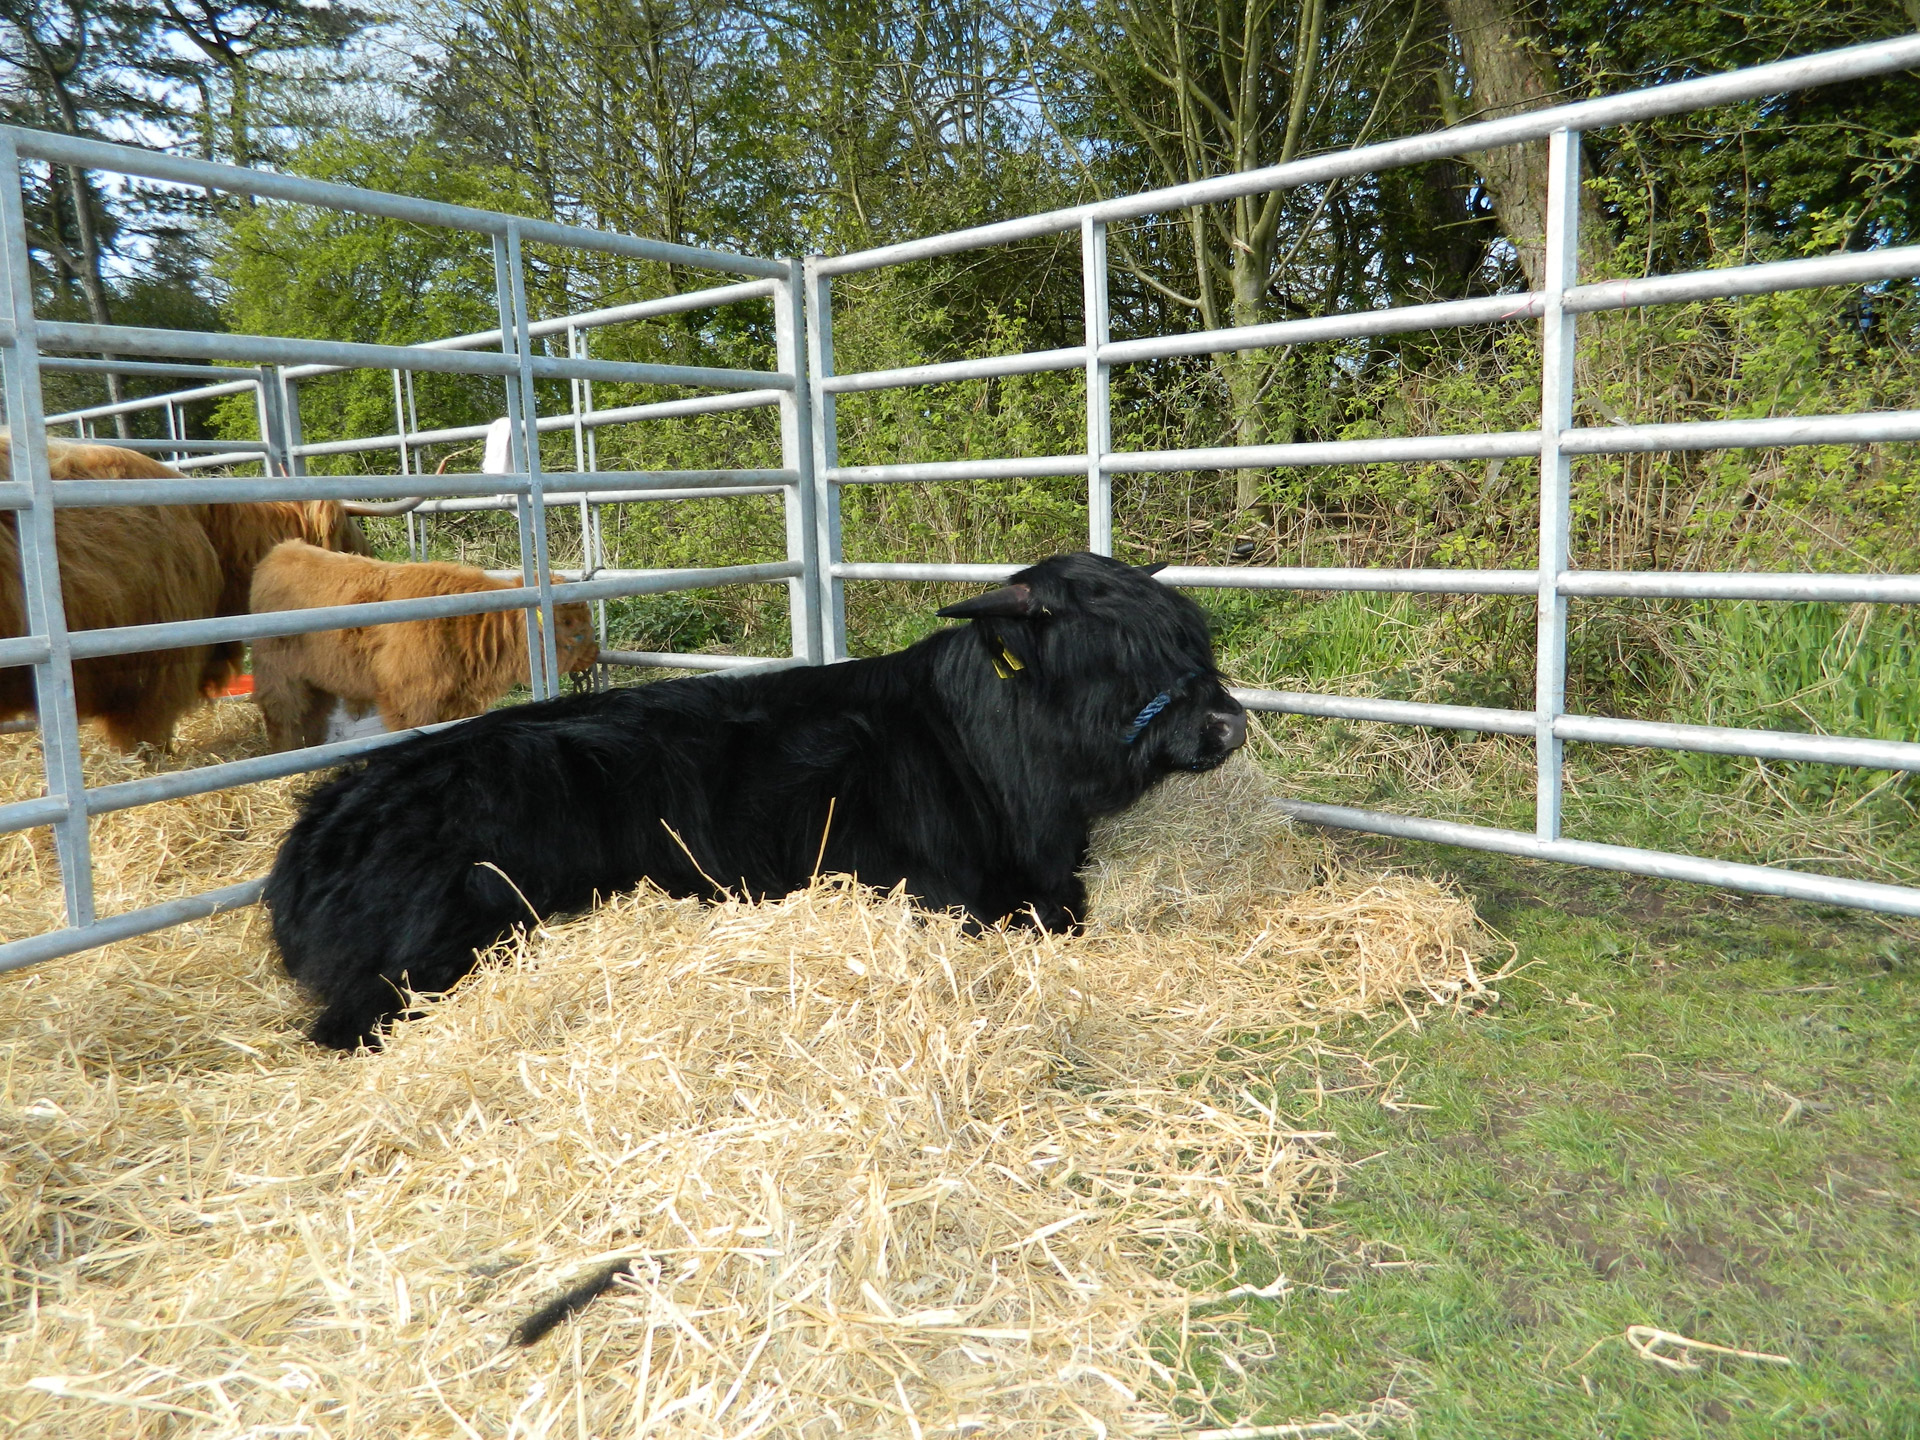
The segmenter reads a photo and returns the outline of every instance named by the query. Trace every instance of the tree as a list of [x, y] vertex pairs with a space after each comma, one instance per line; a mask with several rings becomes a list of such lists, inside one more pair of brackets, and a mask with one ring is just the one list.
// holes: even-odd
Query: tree
[[[1101, 156], [1110, 186], [1167, 185], [1285, 163], [1311, 151], [1363, 144], [1402, 121], [1411, 79], [1435, 64], [1423, 0], [1256, 0], [1088, 0], [1084, 8], [1068, 9], [1052, 82], [1067, 95], [1074, 135]], [[1191, 207], [1181, 219], [1183, 275], [1168, 270], [1175, 251], [1164, 238], [1151, 256], [1123, 236], [1113, 246], [1120, 263], [1141, 285], [1209, 329], [1255, 325], [1286, 311], [1329, 310], [1362, 282], [1339, 183], [1252, 195], [1221, 205]], [[1246, 446], [1268, 438], [1263, 403], [1290, 370], [1293, 358], [1240, 354], [1215, 359], [1228, 391], [1228, 422], [1234, 442]], [[1236, 484], [1235, 503], [1244, 509], [1256, 499], [1255, 475], [1242, 471]], [[1076, 87], [1070, 76], [1078, 70], [1092, 83]]]
[[[368, 13], [347, 5], [301, 3], [297, 0], [158, 0], [156, 19], [199, 51], [213, 71], [196, 73], [164, 56], [154, 56], [154, 70], [161, 76], [187, 81], [200, 99], [197, 126], [200, 154], [246, 167], [260, 161], [260, 111], [261, 63], [264, 58], [298, 52], [337, 51], [372, 22]], [[226, 110], [224, 120], [215, 114], [216, 95], [224, 87]]]
[[[0, 0], [0, 61], [24, 81], [8, 100], [8, 120], [79, 137], [96, 131], [100, 115], [134, 116], [150, 108], [145, 98], [121, 82], [120, 76], [148, 37], [138, 13], [97, 0]], [[113, 322], [102, 262], [118, 223], [82, 166], [52, 167], [29, 220], [30, 242], [48, 254], [57, 281], [68, 280], [79, 290], [90, 322], [102, 326]], [[109, 373], [106, 382], [111, 403], [125, 398], [120, 376]], [[115, 418], [120, 435], [130, 434], [126, 415]]]

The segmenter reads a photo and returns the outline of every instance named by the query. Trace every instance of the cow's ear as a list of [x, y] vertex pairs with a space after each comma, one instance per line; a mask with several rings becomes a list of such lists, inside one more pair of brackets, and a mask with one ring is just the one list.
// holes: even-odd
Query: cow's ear
[[1030, 585], [1016, 582], [985, 593], [941, 608], [936, 613], [939, 617], [962, 619], [999, 618], [1027, 618], [1036, 613], [1037, 609]]
[[1167, 568], [1170, 562], [1153, 562], [1133, 567], [1141, 573], [1148, 576], [1152, 576]]

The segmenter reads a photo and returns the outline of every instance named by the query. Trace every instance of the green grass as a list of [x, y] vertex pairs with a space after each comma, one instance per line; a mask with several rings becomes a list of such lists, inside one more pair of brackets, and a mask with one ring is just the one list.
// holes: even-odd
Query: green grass
[[[1318, 1103], [1294, 1073], [1295, 1115], [1338, 1133], [1348, 1157], [1367, 1157], [1317, 1217], [1327, 1233], [1270, 1258], [1303, 1289], [1255, 1312], [1237, 1413], [1265, 1423], [1359, 1409], [1388, 1394], [1412, 1405], [1420, 1437], [1920, 1436], [1920, 928], [1912, 923], [1442, 849], [1342, 841], [1365, 864], [1390, 860], [1454, 878], [1519, 952], [1493, 1006], [1429, 1019], [1419, 1031], [1341, 1037], [1373, 1060], [1321, 1081], [1361, 1087]], [[1676, 1374], [1632, 1354], [1623, 1334], [1637, 1323], [1794, 1360], [1791, 1368], [1731, 1359]]]

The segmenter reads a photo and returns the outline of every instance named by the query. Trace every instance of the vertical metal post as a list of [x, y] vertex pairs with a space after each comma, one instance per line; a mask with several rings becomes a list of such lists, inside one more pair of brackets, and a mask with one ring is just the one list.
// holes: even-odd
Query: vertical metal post
[[[404, 478], [411, 474], [410, 446], [401, 369], [396, 367], [391, 372], [396, 427], [395, 435], [399, 475]], [[419, 559], [416, 548], [414, 519], [410, 511], [403, 518], [409, 557]]]
[[[584, 411], [591, 408], [590, 381], [575, 377], [569, 379], [570, 410], [574, 442], [575, 473], [584, 474], [588, 471]], [[590, 574], [595, 567], [592, 551], [592, 506], [585, 496], [588, 486], [583, 480], [581, 487], [583, 497], [580, 502], [582, 574]], [[566, 331], [567, 353], [570, 358], [587, 358], [586, 334], [570, 324]], [[604, 610], [603, 601], [597, 608]]]
[[69, 926], [82, 926], [94, 920], [93, 882], [75, 687], [59, 570], [29, 256], [18, 153], [12, 140], [0, 133], [0, 241], [5, 253], [5, 318], [10, 322], [11, 338], [2, 337], [6, 415], [11, 428], [12, 479], [30, 487], [32, 506], [17, 512], [16, 527], [21, 566], [27, 633], [46, 638], [50, 654], [33, 668], [47, 795], [65, 802], [66, 814], [53, 827]]
[[271, 368], [263, 367], [256, 372], [255, 391], [256, 417], [263, 450], [262, 474], [269, 477], [286, 475], [286, 437], [281, 392]]
[[1571, 458], [1561, 449], [1563, 433], [1572, 427], [1576, 346], [1575, 317], [1563, 308], [1563, 293], [1577, 282], [1580, 148], [1578, 132], [1559, 129], [1550, 135], [1541, 342], [1542, 396], [1535, 714], [1537, 779], [1536, 834], [1543, 839], [1559, 839], [1562, 818], [1563, 742], [1552, 733], [1555, 722], [1565, 709], [1567, 607], [1558, 583], [1569, 562]]
[[[426, 517], [415, 511], [409, 511], [406, 516], [410, 551], [416, 559], [424, 561], [427, 557], [427, 538]], [[419, 433], [419, 427], [412, 374], [409, 370], [401, 372], [404, 392], [408, 428], [411, 433]]]
[[256, 404], [259, 427], [265, 458], [262, 464], [262, 473], [267, 476], [288, 477], [303, 471], [295, 469], [294, 449], [298, 443], [297, 414], [290, 414], [290, 408], [297, 404], [297, 391], [293, 384], [284, 380], [283, 373], [277, 367], [263, 366], [256, 373]]
[[[171, 400], [163, 405], [163, 419], [166, 440], [175, 440], [182, 438], [178, 430], [176, 408]], [[169, 463], [177, 465], [182, 457], [182, 452], [176, 449], [169, 452]]]
[[[592, 381], [584, 379], [570, 380], [574, 426], [576, 471], [589, 475], [597, 470], [597, 451], [593, 429], [584, 422], [593, 407]], [[581, 502], [583, 573], [590, 576], [606, 565], [600, 507], [583, 498]], [[590, 332], [571, 325], [567, 329], [569, 357], [590, 358]], [[592, 602], [596, 637], [600, 648], [607, 648], [608, 632], [607, 621], [608, 603], [604, 600]], [[611, 687], [610, 666], [596, 663], [592, 672], [593, 688], [601, 692]], [[590, 490], [590, 482], [582, 481], [582, 492]]]
[[503, 236], [495, 236], [497, 298], [500, 304], [503, 347], [510, 337], [519, 362], [518, 385], [508, 384], [510, 430], [519, 452], [519, 468], [527, 477], [529, 490], [520, 503], [523, 583], [536, 584], [539, 592], [538, 612], [527, 612], [530, 682], [536, 700], [556, 695], [559, 684], [551, 574], [537, 424], [537, 396], [532, 371], [531, 338], [518, 224], [509, 220]]
[[811, 392], [807, 380], [805, 274], [800, 260], [789, 260], [787, 276], [776, 280], [773, 294], [777, 370], [793, 379], [793, 389], [782, 394], [779, 409], [783, 467], [793, 470], [796, 478], [783, 489], [787, 559], [800, 561], [802, 574], [789, 580], [791, 655], [807, 664], [822, 664], [824, 643], [820, 624], [821, 575], [819, 537], [815, 509], [818, 497], [815, 476], [816, 444]]
[[824, 389], [824, 381], [834, 373], [832, 323], [831, 278], [817, 273], [818, 256], [804, 261], [804, 313], [807, 338], [806, 375], [811, 411], [816, 562], [818, 567], [821, 661], [827, 663], [847, 658], [844, 581], [833, 574], [843, 557], [839, 487], [829, 480], [829, 471], [838, 465], [835, 397]]
[[298, 382], [286, 376], [284, 370], [268, 368], [263, 370], [263, 384], [271, 385], [278, 400], [284, 431], [285, 475], [302, 476], [308, 474], [305, 456], [301, 453], [305, 439]]
[[1099, 352], [1109, 339], [1110, 320], [1106, 224], [1086, 216], [1081, 226], [1086, 356], [1087, 453], [1089, 549], [1096, 554], [1112, 555], [1112, 478], [1102, 470], [1102, 461], [1111, 448], [1110, 367], [1099, 359]]

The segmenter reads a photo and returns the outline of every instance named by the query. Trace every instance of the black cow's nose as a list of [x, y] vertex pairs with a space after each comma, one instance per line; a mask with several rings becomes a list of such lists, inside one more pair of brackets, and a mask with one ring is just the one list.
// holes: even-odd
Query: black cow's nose
[[1209, 731], [1218, 737], [1221, 750], [1230, 752], [1241, 747], [1246, 740], [1247, 722], [1246, 711], [1238, 710], [1229, 714], [1214, 713], [1209, 716]]

